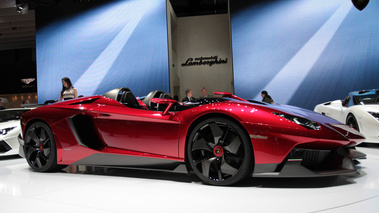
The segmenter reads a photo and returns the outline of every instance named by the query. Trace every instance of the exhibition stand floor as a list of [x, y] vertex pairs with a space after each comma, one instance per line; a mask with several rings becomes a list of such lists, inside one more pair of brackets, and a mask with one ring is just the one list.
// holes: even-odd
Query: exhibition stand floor
[[193, 175], [111, 168], [77, 167], [72, 166], [60, 172], [54, 173], [38, 173], [31, 170], [24, 159], [16, 157], [0, 157], [0, 204], [1, 212], [20, 212], [57, 213], [80, 212], [103, 213], [136, 212], [198, 213], [213, 212], [221, 213], [242, 212], [286, 212], [291, 213], [316, 212], [329, 213], [342, 212], [346, 213], [365, 212], [379, 212], [379, 148], [358, 147], [359, 150], [367, 154], [367, 160], [361, 160], [360, 168], [360, 174], [356, 176], [342, 176], [331, 178], [255, 178], [250, 182], [230, 187], [217, 187], [203, 184]]

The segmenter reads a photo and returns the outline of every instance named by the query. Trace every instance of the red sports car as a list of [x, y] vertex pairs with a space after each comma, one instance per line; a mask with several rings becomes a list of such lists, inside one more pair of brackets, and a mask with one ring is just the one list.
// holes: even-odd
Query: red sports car
[[153, 91], [142, 100], [137, 100], [128, 88], [117, 88], [101, 96], [93, 96], [55, 103], [23, 113], [21, 121], [23, 135], [19, 138], [21, 147], [20, 154], [25, 158], [32, 169], [36, 171], [54, 171], [68, 165], [114, 166], [118, 167], [163, 170], [177, 172], [187, 172], [192, 171], [205, 183], [215, 185], [230, 185], [241, 181], [250, 176], [304, 177], [325, 176], [356, 173], [356, 158], [364, 158], [364, 155], [353, 148], [365, 139], [359, 132], [323, 115], [307, 110], [291, 106], [266, 104], [259, 102], [245, 100], [229, 93], [215, 92], [216, 97], [201, 99], [197, 102], [185, 104], [177, 102], [161, 91]]

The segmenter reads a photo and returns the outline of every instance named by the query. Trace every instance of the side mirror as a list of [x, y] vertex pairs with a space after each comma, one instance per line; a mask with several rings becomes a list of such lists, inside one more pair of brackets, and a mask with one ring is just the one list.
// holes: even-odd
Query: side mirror
[[361, 11], [368, 5], [369, 1], [370, 0], [352, 0], [353, 5], [359, 10]]
[[162, 115], [164, 115], [168, 114], [168, 112], [172, 105], [178, 101], [171, 99], [152, 98], [150, 101], [154, 103], [161, 104], [167, 104], [167, 105], [166, 109], [162, 112]]

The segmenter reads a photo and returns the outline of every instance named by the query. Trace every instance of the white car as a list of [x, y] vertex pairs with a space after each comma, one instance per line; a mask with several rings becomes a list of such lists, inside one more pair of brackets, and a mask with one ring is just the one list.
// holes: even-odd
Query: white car
[[18, 155], [19, 151], [19, 147], [18, 136], [21, 132], [20, 121], [20, 115], [25, 112], [31, 110], [30, 108], [17, 108], [13, 109], [10, 109], [0, 110], [0, 156]]
[[372, 143], [379, 143], [379, 89], [373, 89], [369, 90], [365, 90], [350, 92], [347, 97], [343, 100], [337, 100], [316, 105], [313, 111], [323, 114], [349, 126], [361, 132], [366, 138], [365, 142]]

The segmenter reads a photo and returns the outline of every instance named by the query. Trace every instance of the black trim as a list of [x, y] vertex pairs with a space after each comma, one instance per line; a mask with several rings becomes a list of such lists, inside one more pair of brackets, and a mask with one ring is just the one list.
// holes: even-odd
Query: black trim
[[276, 163], [272, 163], [270, 164], [256, 164], [254, 167], [254, 173], [260, 173], [271, 172], [275, 172], [275, 171], [278, 166], [278, 164]]
[[170, 171], [180, 173], [188, 173], [184, 162], [180, 161], [171, 160], [155, 158], [132, 156], [113, 154], [97, 153], [80, 160], [71, 165], [78, 165], [97, 166], [101, 167], [106, 166], [122, 168], [157, 170], [162, 171]]
[[68, 105], [73, 105], [86, 104], [90, 104], [94, 102], [100, 98], [95, 98], [87, 100], [74, 103]]
[[72, 131], [77, 141], [81, 146], [97, 150], [101, 150], [105, 147], [99, 137], [95, 127], [93, 123], [93, 119], [91, 117], [84, 114], [77, 114], [77, 115], [67, 118], [67, 120]]
[[1, 141], [0, 142], [0, 153], [5, 153], [12, 149], [8, 144], [9, 143], [7, 143], [3, 140]]
[[272, 167], [276, 164], [257, 164], [253, 176], [258, 177], [308, 177], [331, 176], [353, 174], [357, 174], [357, 167], [356, 169], [357, 159], [363, 159], [367, 156], [363, 153], [358, 151], [353, 148], [342, 147], [335, 150], [325, 150], [303, 149], [297, 148], [293, 149], [283, 162], [276, 167], [275, 172]]
[[148, 109], [153, 110], [157, 110], [157, 104], [151, 102], [151, 99], [154, 98], [159, 98], [161, 94], [164, 94], [164, 92], [159, 90], [154, 90], [156, 91], [152, 91], [141, 101], [144, 102]]
[[107, 92], [102, 95], [102, 96], [110, 98], [115, 100], [119, 102], [121, 101], [121, 97], [123, 93], [124, 92], [129, 91], [127, 92], [131, 92], [129, 88], [123, 87], [119, 88], [117, 88]]

